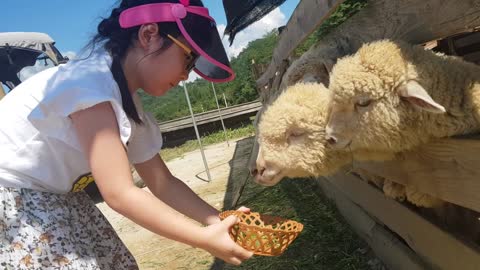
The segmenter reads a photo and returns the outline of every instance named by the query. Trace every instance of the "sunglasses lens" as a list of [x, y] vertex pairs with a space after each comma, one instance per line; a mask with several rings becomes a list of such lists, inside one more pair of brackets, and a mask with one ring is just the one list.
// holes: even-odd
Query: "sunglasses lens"
[[188, 15], [181, 20], [180, 28], [184, 37], [185, 37], [193, 49], [197, 50], [196, 53], [199, 53], [199, 57], [195, 64], [195, 71], [202, 77], [210, 81], [221, 82], [225, 82], [230, 81], [234, 78], [234, 74], [232, 70], [215, 22], [213, 20], [197, 14], [188, 12]]
[[191, 72], [195, 66], [195, 64], [198, 58], [198, 55], [197, 55], [193, 53], [191, 54], [187, 57], [187, 61], [186, 70], [189, 72]]

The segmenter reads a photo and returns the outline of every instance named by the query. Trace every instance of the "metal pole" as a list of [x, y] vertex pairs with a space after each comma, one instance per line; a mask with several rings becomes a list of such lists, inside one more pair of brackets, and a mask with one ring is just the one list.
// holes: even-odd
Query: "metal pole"
[[223, 119], [221, 111], [219, 105], [215, 88], [213, 82], [211, 82], [212, 87], [214, 94], [217, 107], [219, 115], [224, 132], [226, 142], [228, 147], [230, 146], [229, 143], [226, 128]]
[[199, 144], [202, 157], [206, 172], [208, 179], [209, 183], [211, 181], [211, 177], [210, 173], [206, 159], [198, 130], [192, 107], [190, 101], [187, 88], [186, 87], [186, 83], [187, 82], [183, 81], [183, 86], [185, 93], [185, 94], [189, 108], [191, 115], [193, 123], [197, 138]]
[[225, 96], [224, 92], [223, 94], [224, 102], [225, 103], [225, 107], [228, 108], [228, 106]]

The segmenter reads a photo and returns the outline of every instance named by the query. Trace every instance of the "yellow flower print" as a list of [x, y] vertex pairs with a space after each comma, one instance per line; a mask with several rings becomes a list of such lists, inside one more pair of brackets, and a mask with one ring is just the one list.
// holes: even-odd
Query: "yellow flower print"
[[25, 265], [28, 268], [32, 266], [33, 266], [33, 259], [31, 255], [26, 255], [26, 256], [22, 258], [19, 262], [21, 265]]
[[78, 192], [84, 190], [90, 183], [94, 182], [94, 179], [91, 173], [88, 174], [80, 177], [79, 177], [77, 181], [76, 180], [73, 186], [72, 191], [73, 192]]
[[12, 249], [15, 250], [19, 250], [23, 249], [23, 244], [20, 242], [13, 242], [11, 246]]
[[48, 233], [44, 233], [40, 235], [39, 240], [44, 243], [49, 244], [53, 238], [54, 236], [52, 234]]
[[66, 257], [62, 256], [58, 256], [53, 259], [53, 262], [59, 266], [65, 266], [69, 264], [70, 262]]

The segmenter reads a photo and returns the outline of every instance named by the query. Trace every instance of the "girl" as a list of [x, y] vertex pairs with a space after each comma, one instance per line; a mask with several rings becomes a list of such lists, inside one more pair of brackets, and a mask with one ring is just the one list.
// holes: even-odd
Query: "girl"
[[[158, 154], [162, 144], [161, 135], [154, 119], [143, 111], [136, 92], [140, 88], [149, 94], [159, 96], [186, 78], [192, 69], [205, 79], [216, 82], [231, 81], [234, 77], [214, 22], [200, 0], [122, 0], [109, 17], [98, 25], [98, 33], [91, 42], [92, 53], [87, 58], [46, 70], [32, 77], [20, 85], [0, 102], [0, 249], [0, 269], [45, 269], [62, 267], [62, 269], [138, 269], [135, 261], [105, 218], [82, 190], [94, 179], [106, 203], [116, 211], [155, 233], [205, 250], [229, 263], [237, 265], [253, 255], [234, 243], [228, 235], [228, 229], [238, 221], [233, 216], [220, 223], [218, 211], [202, 200], [181, 181], [171, 174]], [[129, 163], [134, 165], [151, 192], [140, 189], [133, 184]], [[177, 213], [179, 212], [207, 226], [200, 227]]]

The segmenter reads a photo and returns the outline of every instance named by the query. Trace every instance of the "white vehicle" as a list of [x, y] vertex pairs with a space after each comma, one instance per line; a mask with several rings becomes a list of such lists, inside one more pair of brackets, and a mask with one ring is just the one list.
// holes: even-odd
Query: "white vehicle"
[[32, 75], [47, 68], [55, 66], [68, 61], [68, 58], [62, 56], [58, 49], [54, 46], [55, 42], [50, 36], [44, 33], [28, 32], [5, 32], [0, 34], [0, 99], [6, 94], [5, 89], [2, 89], [2, 83], [10, 91], [23, 81]]

